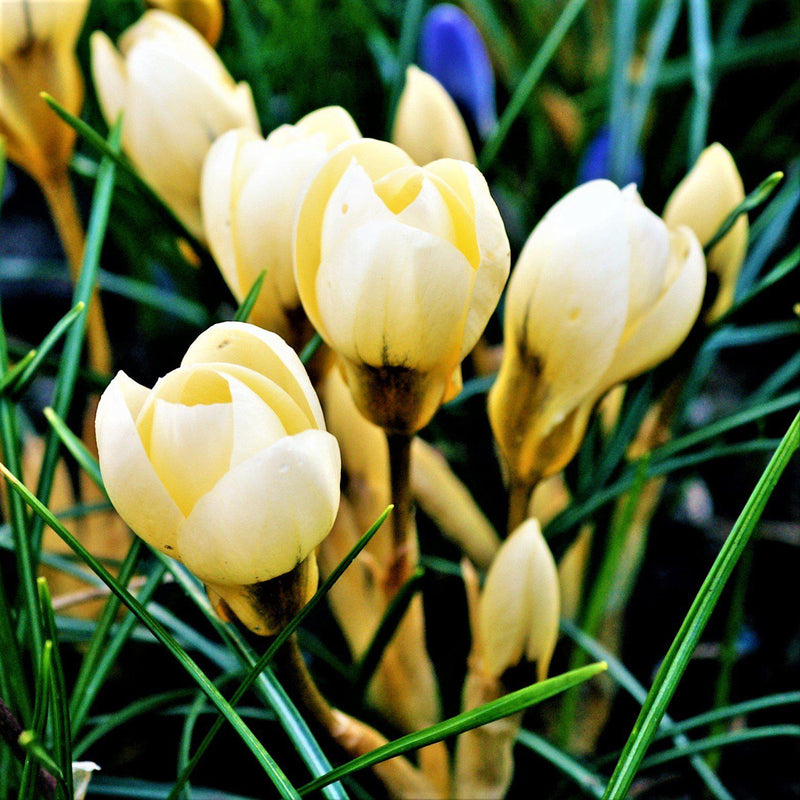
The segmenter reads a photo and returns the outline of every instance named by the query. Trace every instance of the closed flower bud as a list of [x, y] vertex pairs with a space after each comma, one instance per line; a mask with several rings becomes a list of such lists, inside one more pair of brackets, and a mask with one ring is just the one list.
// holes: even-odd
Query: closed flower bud
[[524, 659], [536, 663], [538, 681], [546, 677], [558, 636], [559, 616], [559, 584], [556, 566], [537, 519], [529, 519], [513, 532], [500, 548], [488, 572], [480, 600], [477, 623], [478, 628], [479, 656], [483, 670], [491, 677], [499, 678], [507, 669], [514, 667]]
[[388, 431], [403, 434], [415, 433], [428, 422], [440, 405], [460, 389], [460, 362], [475, 344], [495, 307], [509, 271], [509, 247], [503, 224], [484, 179], [472, 164], [446, 159], [418, 168], [402, 150], [385, 142], [363, 139], [340, 146], [314, 177], [300, 206], [295, 229], [295, 272], [301, 300], [311, 322], [337, 354], [357, 406], [366, 417]]
[[183, 19], [194, 27], [209, 43], [212, 47], [216, 45], [221, 35], [223, 23], [223, 9], [221, 0], [148, 0], [148, 5], [173, 14]]
[[75, 132], [54, 114], [40, 96], [41, 91], [51, 94], [72, 114], [80, 115], [84, 94], [84, 84], [75, 52], [75, 45], [83, 24], [89, 4], [88, 0], [65, 0], [59, 3], [48, 0], [0, 0], [0, 137], [5, 138], [8, 157], [41, 183], [47, 182], [51, 174], [66, 171], [74, 146]]
[[485, 139], [489, 136], [497, 123], [494, 77], [490, 57], [480, 33], [472, 20], [461, 8], [449, 3], [441, 3], [432, 7], [425, 16], [420, 33], [420, 65], [424, 71], [436, 78], [455, 101], [471, 115], [480, 136]]
[[202, 238], [200, 203], [200, 181], [203, 162], [210, 146], [223, 132], [244, 126], [257, 132], [258, 124], [251, 91], [246, 83], [235, 83], [214, 51], [191, 25], [164, 11], [150, 10], [119, 39], [119, 52], [104, 33], [97, 31], [91, 37], [93, 77], [102, 111], [110, 126], [123, 111], [122, 147], [140, 173], [196, 237]]
[[468, 131], [455, 103], [439, 82], [434, 78], [411, 64], [407, 69], [405, 86], [399, 101], [392, 132], [392, 141], [404, 150], [421, 166], [442, 158], [452, 158], [475, 163], [475, 155]]
[[[692, 229], [703, 246], [709, 242], [729, 214], [745, 197], [743, 182], [730, 152], [718, 142], [705, 149], [692, 169], [675, 189], [665, 207], [663, 218], [668, 226], [685, 225]], [[716, 275], [719, 281], [719, 289], [707, 317], [710, 322], [722, 315], [732, 305], [739, 273], [747, 251], [749, 229], [747, 216], [742, 214], [728, 233], [716, 244], [707, 257], [708, 270]]]
[[594, 403], [612, 386], [648, 370], [672, 354], [686, 337], [698, 314], [705, 285], [705, 266], [701, 246], [690, 229], [682, 226], [672, 231], [642, 203], [633, 185], [621, 190], [607, 180], [589, 182], [567, 194], [542, 218], [524, 247], [508, 286], [505, 317], [505, 352], [498, 378], [489, 395], [489, 417], [512, 481], [529, 486], [563, 468], [578, 448]]
[[345, 110], [338, 107], [327, 107], [311, 113], [294, 125], [282, 125], [264, 140], [248, 129], [230, 131], [219, 138], [209, 150], [202, 174], [202, 210], [206, 236], [211, 250], [233, 295], [241, 302], [261, 272], [266, 269], [266, 278], [250, 316], [252, 322], [280, 334], [298, 349], [303, 344], [298, 317], [303, 317], [293, 271], [292, 234], [296, 207], [307, 179], [322, 165], [331, 150], [345, 141], [361, 137], [358, 128]]
[[101, 471], [111, 501], [132, 530], [151, 545], [181, 561], [207, 585], [211, 599], [223, 598], [222, 615], [231, 611], [257, 634], [274, 633], [305, 601], [316, 585], [315, 548], [332, 527], [339, 503], [340, 456], [336, 441], [326, 430], [319, 403], [298, 357], [277, 335], [243, 323], [228, 322], [213, 326], [192, 343], [180, 366], [148, 390], [120, 371], [102, 396], [97, 413], [97, 439]]

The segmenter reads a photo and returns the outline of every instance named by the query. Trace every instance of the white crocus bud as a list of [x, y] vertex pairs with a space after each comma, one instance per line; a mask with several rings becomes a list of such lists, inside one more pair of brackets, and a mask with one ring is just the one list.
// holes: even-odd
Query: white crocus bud
[[248, 129], [227, 132], [212, 145], [205, 162], [202, 177], [202, 210], [207, 241], [227, 284], [238, 301], [242, 301], [262, 271], [266, 269], [266, 277], [249, 318], [255, 324], [278, 333], [298, 349], [304, 344], [304, 318], [294, 277], [292, 233], [297, 204], [307, 181], [326, 159], [331, 150], [346, 141], [361, 137], [359, 130], [347, 112], [339, 107], [327, 107], [311, 113], [294, 125], [281, 125], [264, 140]]
[[505, 353], [498, 378], [489, 395], [489, 419], [512, 481], [528, 486], [562, 469], [577, 451], [594, 404], [610, 387], [650, 369], [673, 353], [685, 338], [699, 313], [705, 286], [706, 269], [701, 246], [692, 231], [684, 226], [671, 230], [643, 204], [633, 185], [621, 191], [610, 181], [600, 180], [587, 183], [569, 193], [544, 216], [527, 242], [509, 282], [505, 318]]
[[476, 158], [467, 127], [455, 103], [443, 86], [432, 76], [412, 64], [406, 71], [405, 86], [400, 98], [392, 130], [392, 142], [403, 149], [421, 166], [442, 158], [452, 158], [474, 163]]
[[478, 626], [479, 656], [483, 670], [491, 677], [498, 678], [508, 669], [520, 663], [523, 659], [535, 663], [539, 680], [546, 678], [558, 636], [559, 616], [559, 584], [556, 566], [537, 519], [529, 519], [513, 532], [500, 548], [488, 572], [480, 600], [477, 622]]
[[[667, 202], [663, 215], [664, 220], [671, 229], [683, 224], [692, 229], [701, 244], [707, 245], [728, 215], [743, 201], [745, 194], [742, 179], [730, 152], [719, 143], [714, 143], [703, 151], [692, 169], [675, 189]], [[707, 315], [709, 321], [715, 320], [729, 308], [733, 300], [739, 273], [747, 251], [749, 228], [746, 214], [742, 214], [727, 234], [716, 244], [707, 257], [708, 271], [718, 276], [719, 287], [715, 300]]]
[[95, 86], [104, 116], [110, 127], [115, 123], [119, 113], [123, 111], [122, 148], [145, 179], [196, 237], [203, 237], [200, 207], [200, 184], [202, 165], [211, 144], [225, 131], [243, 127], [258, 131], [258, 123], [250, 87], [245, 83], [236, 84], [213, 49], [191, 25], [164, 11], [150, 10], [120, 38], [118, 51], [105, 33], [97, 31], [91, 36], [92, 70]]
[[[338, 444], [325, 428], [320, 405], [297, 355], [277, 335], [243, 323], [228, 322], [216, 325], [205, 332], [189, 347], [180, 367], [159, 380], [151, 391], [119, 372], [100, 399], [97, 415], [97, 440], [101, 470], [111, 502], [133, 531], [150, 544], [186, 564], [208, 586], [210, 596], [222, 598], [233, 613], [258, 634], [273, 633], [307, 598], [316, 586], [315, 548], [331, 529], [338, 508], [340, 465]], [[270, 607], [270, 590], [288, 606]]]

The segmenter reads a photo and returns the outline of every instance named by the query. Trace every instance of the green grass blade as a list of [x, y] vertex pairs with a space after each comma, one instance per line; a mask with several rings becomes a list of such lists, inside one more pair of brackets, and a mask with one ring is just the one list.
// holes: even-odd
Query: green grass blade
[[570, 755], [555, 746], [542, 737], [530, 731], [523, 729], [519, 733], [516, 741], [541, 756], [574, 782], [588, 795], [598, 799], [602, 798], [605, 787], [605, 783], [602, 777], [588, 769]]
[[758, 390], [751, 395], [750, 401], [756, 403], [766, 402], [800, 374], [800, 350], [791, 357], [768, 378], [759, 386]]
[[[34, 797], [36, 788], [36, 779], [38, 775], [38, 762], [35, 756], [23, 741], [23, 736], [27, 735], [28, 744], [33, 740], [41, 741], [46, 729], [47, 715], [50, 697], [50, 676], [52, 665], [52, 641], [46, 640], [43, 644], [37, 670], [35, 704], [32, 725], [31, 729], [20, 734], [19, 744], [26, 749], [26, 757], [20, 785], [19, 796], [20, 800], [27, 800]], [[51, 775], [56, 773], [51, 769]]]
[[46, 407], [43, 412], [48, 422], [55, 432], [62, 443], [73, 456], [79, 465], [88, 475], [98, 488], [105, 492], [98, 462], [90, 453], [83, 443], [81, 439], [72, 432], [60, 416], [51, 407]]
[[233, 318], [236, 322], [246, 322], [257, 300], [266, 276], [266, 270], [262, 270], [259, 274], [246, 296], [238, 308]]
[[119, 150], [81, 119], [73, 115], [48, 93], [42, 92], [41, 97], [54, 112], [80, 136], [89, 144], [131, 178], [138, 189], [159, 208], [159, 210], [190, 244], [199, 255], [207, 252], [205, 247], [188, 229], [159, 195], [149, 186], [125, 157], [120, 154]]
[[649, 757], [642, 762], [641, 768], [646, 769], [657, 766], [691, 755], [703, 753], [730, 745], [778, 737], [800, 738], [800, 725], [783, 724], [783, 725], [766, 726], [719, 734], [695, 741], [684, 749], [672, 749]]
[[405, 75], [407, 67], [412, 63], [415, 53], [423, 14], [426, 4], [425, 0], [407, 0], [403, 7], [404, 9], [396, 65], [396, 73], [393, 77], [387, 120], [387, 139], [391, 138], [394, 119], [402, 92], [405, 84]]
[[498, 154], [513, 124], [526, 105], [539, 80], [552, 59], [576, 18], [586, 4], [586, 0], [569, 0], [558, 19], [549, 32], [534, 58], [523, 75], [498, 123], [497, 127], [482, 149], [479, 159], [480, 169], [485, 172], [490, 168]]
[[421, 731], [403, 736], [341, 766], [302, 787], [298, 791], [303, 796], [341, 778], [391, 758], [426, 746], [518, 712], [579, 684], [604, 671], [608, 667], [603, 663], [598, 663], [532, 685], [436, 724]]
[[800, 444], [800, 413], [795, 418], [762, 476], [721, 550], [688, 613], [662, 664], [609, 783], [605, 796], [609, 800], [623, 800], [627, 793], [710, 616], [730, 575], [758, 522], [768, 499], [787, 464]]
[[711, 34], [709, 5], [707, 0], [688, 0], [691, 73], [694, 94], [690, 125], [687, 169], [691, 169], [706, 146], [708, 123], [712, 98], [712, 85], [711, 74], [713, 59], [713, 44]]
[[18, 396], [24, 391], [35, 376], [44, 360], [57, 342], [77, 319], [84, 313], [85, 303], [79, 301], [69, 312], [60, 319], [35, 351], [33, 357], [10, 387], [13, 393]]
[[[185, 717], [180, 741], [179, 742], [177, 768], [177, 774], [181, 775], [190, 760], [192, 739], [197, 721], [206, 704], [206, 696], [201, 692], [197, 692], [188, 712]], [[193, 800], [190, 782], [187, 780], [183, 790], [185, 800]]]
[[425, 571], [423, 567], [419, 565], [393, 598], [380, 622], [376, 631], [357, 667], [354, 683], [356, 690], [363, 695], [383, 655], [384, 651], [394, 635], [410, 604], [420, 587]]
[[[641, 706], [647, 698], [647, 690], [633, 675], [618, 658], [570, 621], [562, 618], [561, 628], [575, 643], [595, 659], [600, 658], [608, 664], [609, 675], [619, 685]], [[690, 755], [690, 762], [693, 768], [705, 785], [710, 794], [719, 800], [733, 800], [732, 796], [724, 786], [712, 768], [699, 755]], [[666, 713], [658, 726], [658, 736], [671, 736], [677, 750], [691, 746], [690, 740], [677, 728], [677, 725]]]
[[[89, 304], [95, 283], [105, 234], [108, 223], [117, 169], [110, 157], [105, 157], [101, 165], [93, 199], [81, 272], [74, 290], [74, 303]], [[60, 362], [52, 406], [60, 418], [66, 418], [70, 407], [79, 369], [86, 326], [86, 315], [81, 315], [69, 330]], [[58, 437], [51, 430], [46, 438], [36, 496], [46, 505], [50, 497], [60, 448]], [[38, 551], [45, 523], [40, 516], [34, 519], [30, 534], [34, 547]], [[110, 150], [118, 150], [119, 146], [121, 126], [119, 121], [112, 131], [109, 140]], [[9, 465], [14, 473], [19, 474], [13, 465]]]
[[704, 246], [704, 252], [707, 256], [733, 227], [740, 216], [757, 208], [768, 200], [783, 179], [784, 173], [780, 171], [776, 171], [766, 178], [735, 207], [723, 221], [716, 232]]
[[307, 365], [322, 343], [322, 338], [319, 333], [315, 333], [311, 340], [309, 342], [303, 349], [300, 355], [300, 359], [303, 364]]
[[613, 5], [612, 19], [613, 35], [611, 73], [610, 80], [609, 123], [611, 146], [611, 179], [621, 186], [626, 180], [629, 165], [627, 159], [633, 156], [633, 144], [630, 123], [630, 106], [631, 96], [628, 75], [634, 57], [639, 0], [617, 0]]
[[32, 349], [10, 369], [4, 374], [0, 380], [0, 395], [4, 394], [9, 391], [12, 386], [17, 382], [24, 371], [37, 355], [37, 351]]
[[[279, 649], [297, 629], [303, 621], [326, 595], [357, 556], [377, 532], [390, 513], [393, 507], [389, 506], [361, 538], [331, 574], [323, 583], [309, 601], [275, 638], [264, 654], [260, 657], [247, 676], [237, 689], [230, 701], [232, 706], [236, 705], [248, 690], [252, 687], [259, 676], [271, 661]], [[218, 717], [176, 782], [172, 795], [176, 797], [209, 746], [222, 724], [222, 719]]]
[[41, 502], [1, 463], [0, 470], [14, 489], [40, 518], [56, 532], [64, 541], [92, 570], [172, 655], [206, 694], [214, 705], [221, 711], [256, 758], [283, 798], [298, 797], [295, 789], [249, 728], [204, 673], [156, 619], [102, 566]]
[[[72, 737], [65, 679], [59, 650], [58, 633], [49, 590], [46, 579], [40, 576], [37, 581], [41, 611], [44, 622], [44, 629], [48, 639], [52, 644], [51, 679], [50, 683], [53, 725], [53, 738], [61, 773], [66, 776], [72, 776]], [[73, 800], [74, 794], [72, 780], [66, 780], [65, 785], [67, 800]]]

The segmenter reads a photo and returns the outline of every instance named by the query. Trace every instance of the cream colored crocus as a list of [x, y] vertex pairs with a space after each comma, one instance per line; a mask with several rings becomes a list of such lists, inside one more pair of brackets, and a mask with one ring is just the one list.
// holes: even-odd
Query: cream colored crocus
[[89, 4], [88, 0], [0, 0], [0, 136], [6, 140], [7, 156], [42, 184], [48, 183], [53, 175], [65, 173], [74, 147], [75, 135], [74, 130], [58, 118], [40, 97], [41, 92], [50, 93], [73, 115], [80, 115], [84, 94], [84, 84], [75, 51], [76, 42], [82, 28]]
[[686, 337], [700, 310], [706, 279], [703, 251], [694, 233], [685, 225], [672, 229], [644, 206], [633, 185], [621, 190], [609, 181], [599, 180], [582, 185], [565, 196], [540, 221], [525, 246], [508, 285], [505, 318], [505, 352], [498, 378], [489, 395], [489, 417], [512, 484], [530, 486], [563, 468], [577, 451], [593, 406], [609, 388], [650, 369], [673, 353]]
[[222, 616], [234, 615], [257, 634], [275, 633], [316, 588], [317, 572], [314, 550], [332, 527], [339, 503], [340, 456], [336, 440], [326, 430], [319, 402], [297, 355], [275, 334], [244, 323], [229, 322], [216, 325], [199, 336], [186, 353], [180, 367], [159, 380], [151, 391], [120, 371], [101, 397], [97, 415], [97, 438], [101, 471], [111, 502], [133, 531], [154, 547], [185, 563], [204, 583]]
[[509, 271], [509, 247], [503, 224], [483, 177], [470, 163], [444, 159], [419, 168], [402, 149], [385, 142], [363, 139], [339, 146], [313, 178], [301, 204], [295, 228], [295, 273], [301, 301], [311, 322], [339, 356], [344, 375], [361, 413], [390, 433], [410, 434], [425, 426], [442, 402], [455, 395], [460, 387], [460, 362], [477, 341], [496, 305]]
[[104, 116], [110, 126], [123, 111], [122, 147], [139, 172], [195, 236], [202, 239], [200, 200], [200, 181], [203, 162], [210, 146], [223, 132], [244, 126], [258, 132], [258, 123], [251, 91], [246, 83], [235, 83], [212, 48], [192, 26], [171, 14], [158, 10], [150, 10], [120, 38], [118, 51], [104, 33], [97, 31], [91, 36], [92, 68], [95, 86]]
[[[675, 189], [668, 201], [663, 214], [664, 220], [669, 227], [685, 225], [692, 229], [701, 243], [706, 246], [728, 215], [743, 201], [745, 194], [742, 179], [731, 154], [722, 144], [714, 143], [703, 151], [692, 169]], [[714, 321], [732, 305], [739, 273], [748, 247], [749, 226], [746, 214], [741, 214], [731, 229], [713, 248], [707, 257], [708, 270], [717, 276], [719, 288], [707, 316], [709, 322]]]
[[500, 548], [488, 572], [480, 599], [477, 618], [478, 655], [483, 671], [494, 678], [500, 678], [504, 672], [520, 663], [523, 659], [536, 664], [538, 680], [546, 678], [558, 635], [560, 599], [557, 568], [538, 521], [530, 518], [513, 532]]
[[224, 14], [221, 0], [148, 0], [148, 5], [170, 13], [183, 19], [194, 27], [212, 47], [216, 45], [222, 32]]
[[253, 323], [278, 333], [299, 350], [309, 336], [294, 277], [292, 242], [293, 225], [298, 201], [309, 178], [322, 164], [333, 149], [346, 141], [360, 138], [360, 132], [348, 113], [340, 107], [327, 107], [311, 113], [294, 125], [281, 125], [264, 140], [248, 128], [227, 132], [212, 145], [205, 161], [202, 177], [202, 211], [207, 241], [227, 284], [238, 301], [242, 301], [262, 271], [266, 269], [266, 277], [249, 318]]
[[412, 64], [407, 68], [405, 85], [399, 101], [392, 129], [392, 141], [404, 150], [421, 166], [442, 158], [452, 158], [475, 163], [475, 153], [466, 125], [455, 103], [443, 86], [432, 76]]

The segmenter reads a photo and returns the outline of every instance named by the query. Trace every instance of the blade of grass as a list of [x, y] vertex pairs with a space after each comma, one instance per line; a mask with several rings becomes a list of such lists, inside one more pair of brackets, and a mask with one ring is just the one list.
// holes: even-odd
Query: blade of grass
[[18, 381], [23, 372], [36, 356], [37, 352], [35, 349], [32, 349], [10, 369], [5, 373], [0, 381], [0, 394], [6, 393], [15, 382]]
[[748, 542], [762, 514], [767, 501], [787, 464], [800, 444], [800, 414], [797, 414], [728, 537], [697, 595], [657, 674], [656, 678], [612, 776], [605, 794], [606, 800], [622, 800], [627, 795], [629, 788], [712, 612], [731, 573]]
[[234, 316], [233, 321], [246, 322], [257, 300], [266, 276], [266, 270], [262, 270], [259, 274], [246, 296], [238, 308]]
[[107, 142], [101, 135], [82, 120], [65, 109], [55, 98], [43, 91], [40, 95], [50, 108], [80, 136], [89, 144], [132, 179], [136, 187], [151, 201], [158, 207], [160, 212], [189, 243], [196, 253], [201, 254], [207, 253], [205, 246], [194, 236], [166, 203], [141, 177], [136, 170], [111, 142], [111, 136]]
[[713, 249], [727, 234], [733, 227], [740, 216], [746, 214], [764, 204], [771, 196], [784, 177], [784, 172], [776, 171], [767, 177], [734, 208], [723, 221], [716, 232], [704, 246], [704, 252], [707, 256]]
[[404, 5], [403, 17], [397, 56], [396, 73], [393, 77], [387, 120], [387, 139], [391, 138], [394, 119], [405, 82], [405, 75], [407, 67], [412, 63], [416, 49], [423, 13], [426, 5], [425, 0], [409, 0]]
[[79, 465], [89, 476], [96, 485], [105, 493], [98, 462], [89, 452], [80, 438], [72, 432], [61, 417], [50, 407], [46, 407], [43, 412], [45, 417], [62, 443], [73, 456]]
[[473, 710], [462, 713], [418, 732], [403, 736], [364, 755], [354, 759], [300, 788], [298, 793], [303, 796], [321, 788], [336, 780], [386, 760], [429, 745], [523, 710], [585, 681], [605, 670], [608, 666], [602, 662], [542, 681], [485, 704]]
[[315, 333], [311, 340], [309, 342], [303, 349], [300, 355], [300, 361], [306, 366], [322, 343], [322, 339], [319, 333]]
[[750, 402], [763, 402], [768, 400], [792, 381], [800, 374], [800, 351], [798, 351], [759, 386], [758, 390], [751, 395]]
[[561, 43], [578, 15], [586, 4], [586, 0], [569, 0], [558, 19], [549, 32], [534, 58], [523, 75], [499, 121], [497, 126], [480, 153], [479, 164], [481, 171], [485, 172], [490, 168], [498, 154], [513, 124], [525, 106], [543, 73], [556, 53]]
[[613, 31], [612, 57], [610, 81], [609, 118], [610, 139], [612, 144], [611, 151], [610, 178], [619, 185], [626, 183], [629, 172], [628, 158], [632, 157], [634, 151], [630, 121], [631, 90], [628, 77], [634, 54], [639, 0], [617, 0], [613, 5], [612, 27]]
[[[177, 767], [177, 775], [180, 776], [185, 769], [189, 761], [191, 752], [191, 744], [196, 723], [206, 703], [206, 696], [201, 692], [197, 692], [188, 712], [185, 717], [181, 737], [179, 743]], [[191, 785], [187, 779], [183, 792], [184, 800], [193, 800]]]
[[555, 746], [542, 737], [530, 731], [521, 729], [516, 741], [544, 758], [574, 782], [587, 794], [599, 800], [602, 796], [605, 786], [604, 780], [568, 754]]
[[[19, 743], [27, 751], [20, 785], [19, 800], [27, 800], [35, 796], [37, 778], [39, 778], [38, 762], [35, 756], [23, 741], [23, 736], [28, 735], [28, 743], [34, 736], [40, 741], [46, 729], [47, 715], [50, 698], [50, 677], [52, 658], [52, 643], [49, 639], [43, 642], [41, 656], [38, 663], [36, 682], [35, 707], [31, 729], [20, 734]], [[55, 771], [51, 769], [48, 774], [55, 776]]]
[[710, 16], [708, 0], [688, 0], [689, 24], [689, 37], [692, 81], [694, 92], [690, 125], [687, 169], [691, 169], [699, 157], [706, 144], [709, 117], [712, 98], [712, 85], [711, 74], [713, 59], [713, 44], [711, 35]]
[[[609, 674], [640, 706], [646, 701], [647, 691], [628, 670], [624, 664], [598, 642], [579, 628], [569, 620], [561, 619], [561, 630], [593, 658], [601, 658], [608, 663]], [[691, 765], [705, 785], [711, 795], [721, 800], [733, 800], [732, 796], [724, 786], [714, 771], [700, 756], [690, 755]], [[658, 736], [670, 736], [678, 749], [688, 748], [692, 743], [684, 734], [677, 729], [677, 725], [666, 713], [658, 726]]]
[[424, 567], [418, 566], [409, 578], [393, 598], [381, 620], [376, 631], [355, 671], [354, 686], [359, 695], [363, 695], [383, 655], [385, 649], [393, 637], [413, 598], [419, 589], [425, 572]]
[[14, 490], [19, 493], [34, 512], [62, 538], [67, 545], [80, 556], [90, 568], [150, 631], [171, 654], [206, 694], [214, 705], [221, 711], [256, 758], [282, 797], [287, 798], [298, 797], [295, 789], [249, 728], [204, 673], [156, 619], [105, 569], [38, 499], [1, 463], [0, 469]]
[[[231, 705], [235, 706], [253, 685], [260, 674], [265, 669], [279, 649], [289, 638], [316, 606], [328, 593], [345, 571], [383, 524], [393, 507], [389, 506], [361, 538], [337, 567], [323, 583], [309, 601], [276, 637], [266, 651], [258, 660], [231, 698]], [[176, 783], [171, 796], [177, 797], [182, 785], [189, 777], [221, 726], [223, 720], [219, 717], [214, 723]]]
[[[51, 678], [50, 684], [53, 727], [53, 739], [61, 773], [65, 776], [72, 776], [72, 739], [66, 685], [59, 649], [58, 633], [49, 590], [46, 579], [40, 576], [37, 581], [40, 605], [46, 635], [52, 643]], [[74, 788], [71, 780], [65, 780], [65, 789], [67, 800], [74, 800]]]

